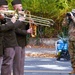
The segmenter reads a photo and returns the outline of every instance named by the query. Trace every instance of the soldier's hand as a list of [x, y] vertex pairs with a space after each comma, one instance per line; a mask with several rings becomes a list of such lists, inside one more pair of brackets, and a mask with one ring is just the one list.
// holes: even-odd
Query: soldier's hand
[[25, 21], [25, 18], [22, 16], [20, 16], [18, 20], [21, 21]]
[[31, 29], [30, 27], [27, 31], [27, 33], [33, 33], [32, 27]]
[[3, 20], [4, 19], [4, 15], [2, 14], [0, 14], [0, 20]]
[[14, 15], [11, 19], [11, 20], [14, 24], [16, 21], [16, 17]]

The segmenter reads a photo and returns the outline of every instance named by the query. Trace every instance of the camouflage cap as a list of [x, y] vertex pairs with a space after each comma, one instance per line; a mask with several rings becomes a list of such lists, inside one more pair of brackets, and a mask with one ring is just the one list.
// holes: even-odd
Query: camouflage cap
[[0, 0], [0, 6], [3, 5], [8, 5], [7, 1], [5, 0]]
[[21, 4], [21, 0], [13, 0], [11, 3], [12, 5]]

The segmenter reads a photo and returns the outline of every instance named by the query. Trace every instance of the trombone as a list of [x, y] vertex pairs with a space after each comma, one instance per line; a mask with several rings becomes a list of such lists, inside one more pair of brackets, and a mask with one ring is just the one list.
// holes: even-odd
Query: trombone
[[24, 11], [24, 17], [26, 18], [24, 22], [27, 22], [31, 20], [31, 21], [35, 21], [33, 22], [29, 22], [30, 24], [30, 28], [32, 28], [33, 32], [31, 35], [33, 37], [34, 37], [38, 34], [36, 33], [37, 27], [38, 25], [45, 26], [51, 27], [49, 26], [54, 25], [54, 21], [51, 19], [44, 18], [36, 16], [30, 14], [30, 11]]
[[48, 26], [49, 28], [52, 24], [53, 26], [55, 22], [51, 19], [49, 19], [41, 17], [35, 16], [30, 14], [30, 11], [24, 11], [24, 17], [26, 18], [25, 21], [27, 21], [31, 18], [34, 22], [36, 25]]
[[[27, 11], [23, 11], [23, 13], [19, 13], [16, 9], [16, 11], [11, 10], [5, 11], [1, 11], [0, 9], [0, 14], [4, 14], [6, 17], [4, 18], [8, 18], [11, 19], [7, 16], [13, 15], [17, 18], [20, 16], [24, 16], [25, 17], [25, 21], [22, 22], [26, 22], [30, 24], [30, 28], [32, 28], [33, 32], [31, 35], [33, 37], [34, 37], [38, 34], [36, 33], [37, 27], [38, 25], [45, 26], [49, 27], [55, 24], [55, 22], [51, 19], [49, 19], [41, 17], [35, 16], [30, 14], [30, 11], [26, 10]], [[32, 22], [33, 19], [34, 22]]]
[[27, 10], [22, 13], [17, 12], [17, 10], [13, 11], [13, 10], [4, 11], [6, 10], [0, 10], [0, 14], [4, 14], [6, 19], [7, 16], [9, 18], [10, 15], [14, 15], [15, 17], [24, 16], [25, 18], [25, 22], [29, 22], [30, 18], [35, 21], [33, 22], [36, 23], [38, 25], [46, 26], [50, 27], [50, 26], [55, 24], [55, 22], [51, 19], [49, 19], [41, 17], [35, 16], [30, 14], [30, 11]]
[[6, 11], [4, 10], [0, 10], [0, 14], [3, 14], [8, 16], [11, 15], [15, 15], [16, 13], [16, 11], [10, 10]]

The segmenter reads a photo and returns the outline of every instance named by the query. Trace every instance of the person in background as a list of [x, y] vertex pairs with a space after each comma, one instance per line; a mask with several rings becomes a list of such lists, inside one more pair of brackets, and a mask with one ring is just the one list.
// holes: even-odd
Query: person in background
[[[24, 75], [24, 65], [25, 53], [26, 39], [26, 34], [31, 34], [32, 32], [32, 28], [28, 28], [29, 25], [27, 23], [27, 26], [25, 22], [24, 25], [20, 26], [22, 27], [17, 28], [15, 32], [16, 32], [17, 40], [20, 47], [22, 47], [21, 56], [21, 68], [20, 66], [21, 70], [20, 68], [21, 75]], [[12, 3], [14, 10], [18, 10], [18, 12], [22, 12], [23, 8], [22, 7], [21, 1], [19, 0], [13, 0]]]
[[73, 70], [71, 73], [72, 74], [74, 74], [75, 75], [75, 9], [71, 10], [73, 11], [67, 13], [65, 18], [64, 19], [62, 23], [62, 26], [65, 27], [67, 26], [68, 27], [68, 31], [69, 45], [69, 52], [72, 66]]
[[[1, 23], [3, 23], [0, 25], [5, 26], [5, 27], [2, 27], [0, 30], [2, 30], [2, 32], [3, 32], [1, 36], [3, 39], [2, 38], [1, 42], [3, 49], [3, 60], [1, 68], [1, 75], [11, 75], [11, 70], [13, 65], [14, 67], [12, 68], [16, 70], [12, 73], [15, 75], [20, 75], [20, 66], [21, 54], [20, 56], [21, 52], [21, 49], [23, 48], [19, 47], [19, 46], [17, 42], [15, 31], [15, 27], [16, 28], [22, 24], [23, 24], [24, 18], [25, 17], [19, 17], [18, 21], [17, 19], [16, 21], [16, 17], [12, 17], [11, 19], [7, 19], [3, 21], [2, 19]], [[1, 6], [1, 10], [8, 11], [8, 7], [7, 2], [6, 0], [0, 0], [0, 3], [2, 3]], [[5, 28], [6, 27], [6, 30]]]

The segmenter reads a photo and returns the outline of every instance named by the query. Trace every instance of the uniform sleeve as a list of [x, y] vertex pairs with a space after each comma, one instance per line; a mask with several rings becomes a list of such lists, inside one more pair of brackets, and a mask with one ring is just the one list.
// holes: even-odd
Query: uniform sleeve
[[14, 24], [10, 21], [11, 22], [8, 22], [4, 24], [0, 25], [0, 31], [6, 31], [10, 29], [14, 28]]
[[14, 24], [14, 28], [21, 27], [19, 26], [24, 25], [24, 22], [22, 21], [17, 20]]
[[0, 31], [5, 31], [15, 28], [17, 28], [24, 24], [23, 22], [17, 20], [15, 23], [14, 23], [10, 21], [11, 22], [7, 22], [4, 24], [0, 25]]
[[[18, 34], [18, 35], [25, 35], [28, 34], [27, 31], [29, 29], [29, 24], [28, 23], [22, 23], [22, 28], [20, 28], [21, 26], [15, 29], [16, 34]], [[25, 27], [24, 29], [23, 27]], [[26, 25], [24, 26], [24, 25]], [[22, 29], [23, 28], [23, 29]]]
[[26, 30], [23, 30], [19, 28], [18, 28], [15, 30], [16, 34], [23, 35], [24, 35], [28, 34]]

